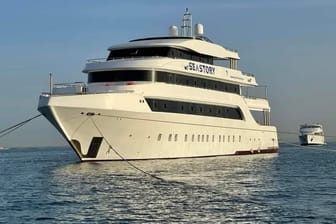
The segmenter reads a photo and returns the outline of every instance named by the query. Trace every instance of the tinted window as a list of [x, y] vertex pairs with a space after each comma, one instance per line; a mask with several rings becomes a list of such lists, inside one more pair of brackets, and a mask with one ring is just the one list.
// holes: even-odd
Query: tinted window
[[166, 72], [158, 71], [156, 71], [156, 78], [155, 78], [157, 82], [164, 82], [172, 84], [182, 85], [215, 90], [226, 92], [240, 94], [239, 87], [239, 85], [218, 81], [202, 78], [193, 77], [184, 75]]
[[243, 115], [240, 109], [241, 108], [227, 107], [215, 105], [204, 104], [194, 103], [179, 101], [166, 100], [158, 99], [151, 99], [147, 98], [146, 100], [152, 111], [165, 112], [176, 113], [187, 114], [191, 114], [203, 116], [219, 117], [233, 119], [243, 120]]
[[213, 64], [213, 57], [205, 55], [200, 54], [196, 52], [193, 52], [185, 50], [167, 47], [153, 47], [151, 48], [133, 48], [129, 49], [111, 50], [107, 60], [110, 60], [122, 58], [143, 57], [153, 56], [151, 57], [159, 56], [164, 57], [179, 58], [183, 59], [196, 61], [211, 64]]
[[88, 75], [88, 83], [97, 82], [109, 82], [130, 81], [151, 81], [152, 73], [152, 71], [140, 70], [120, 70], [116, 71], [110, 71], [90, 72]]

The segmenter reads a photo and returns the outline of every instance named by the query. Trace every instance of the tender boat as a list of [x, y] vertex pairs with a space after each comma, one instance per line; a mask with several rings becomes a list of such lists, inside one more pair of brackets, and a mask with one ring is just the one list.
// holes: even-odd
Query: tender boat
[[[108, 56], [104, 59], [93, 59], [88, 61], [83, 71], [88, 75], [87, 83], [52, 84], [49, 92], [40, 94], [38, 110], [51, 122], [70, 144], [81, 161], [163, 159], [205, 157], [231, 155], [242, 155], [260, 153], [276, 153], [279, 147], [276, 127], [270, 125], [270, 107], [266, 96], [258, 97], [249, 95], [251, 89], [258, 88], [255, 76], [238, 70], [237, 63], [240, 58], [237, 52], [214, 43], [204, 36], [203, 25], [197, 23], [193, 34], [192, 15], [187, 9], [183, 17], [180, 36], [177, 26], [170, 26], [169, 36], [136, 39], [124, 44], [116, 45], [108, 48]], [[254, 116], [259, 117], [257, 121]]]

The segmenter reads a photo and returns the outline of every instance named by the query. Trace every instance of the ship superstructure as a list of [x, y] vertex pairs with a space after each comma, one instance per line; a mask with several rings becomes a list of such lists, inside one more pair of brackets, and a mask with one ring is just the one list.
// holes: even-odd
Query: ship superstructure
[[[49, 93], [41, 93], [38, 109], [58, 130], [67, 140], [82, 161], [103, 160], [122, 160], [183, 158], [278, 152], [277, 132], [275, 127], [270, 125], [270, 105], [265, 97], [249, 97], [247, 92], [258, 87], [254, 76], [238, 70], [237, 63], [240, 58], [237, 52], [211, 42], [204, 34], [202, 24], [196, 24], [194, 36], [192, 34], [191, 13], [186, 9], [181, 28], [182, 37], [178, 35], [178, 28], [174, 26], [170, 27], [169, 36], [138, 39], [108, 48], [109, 53], [107, 59], [94, 59], [87, 62], [83, 72], [88, 75], [88, 83], [54, 84]], [[255, 113], [260, 119], [256, 120]]]

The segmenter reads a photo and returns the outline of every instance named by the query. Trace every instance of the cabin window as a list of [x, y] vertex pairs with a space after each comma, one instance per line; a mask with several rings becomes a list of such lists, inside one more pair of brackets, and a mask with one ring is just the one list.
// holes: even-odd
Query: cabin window
[[210, 80], [210, 79], [194, 77], [185, 75], [168, 72], [159, 71], [155, 71], [155, 80], [158, 82], [163, 82], [171, 84], [190, 86], [199, 88], [210, 89], [224, 92], [228, 92], [238, 94], [240, 94], [239, 89], [239, 85], [228, 83], [221, 81]]
[[[213, 57], [205, 55], [199, 54], [198, 53], [180, 49], [178, 49], [170, 47], [146, 47], [142, 48], [140, 47], [138, 48], [131, 48], [114, 50], [110, 50], [110, 52], [108, 56], [107, 61], [111, 60], [115, 60], [125, 58], [148, 57], [163, 57], [178, 58], [196, 61], [211, 64], [213, 64]], [[136, 41], [138, 40], [133, 40]]]
[[103, 82], [114, 82], [135, 81], [151, 81], [152, 79], [152, 71], [144, 70], [119, 70], [115, 71], [108, 71], [90, 72], [88, 75], [88, 83]]
[[[233, 119], [243, 120], [244, 118], [243, 114], [240, 108], [236, 107], [232, 107], [213, 105], [194, 103], [179, 101], [146, 98], [146, 102], [147, 102], [152, 111], [165, 112], [174, 113], [187, 114], [191, 114], [203, 116], [218, 117]], [[217, 111], [217, 113], [214, 112]]]

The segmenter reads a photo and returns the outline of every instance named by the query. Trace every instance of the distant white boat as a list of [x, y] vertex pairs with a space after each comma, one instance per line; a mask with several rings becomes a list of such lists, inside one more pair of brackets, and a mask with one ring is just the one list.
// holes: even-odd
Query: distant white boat
[[300, 132], [299, 138], [301, 146], [302, 145], [323, 145], [325, 144], [325, 140], [323, 128], [321, 124], [303, 124], [305, 125], [301, 125], [300, 128], [299, 132]]
[[6, 147], [0, 146], [0, 150], [5, 150], [9, 148]]

